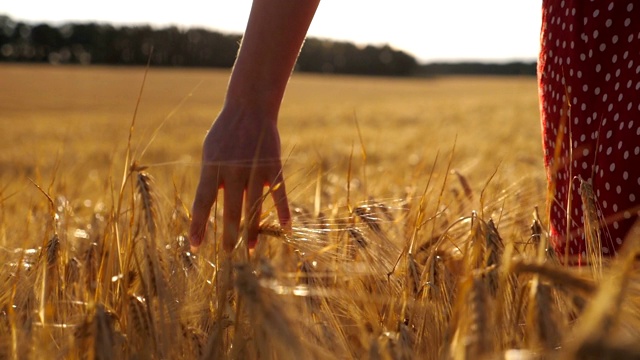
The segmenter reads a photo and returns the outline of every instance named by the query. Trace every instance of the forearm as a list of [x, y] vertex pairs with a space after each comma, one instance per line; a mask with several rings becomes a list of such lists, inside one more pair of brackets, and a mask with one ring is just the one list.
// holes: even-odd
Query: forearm
[[237, 59], [233, 69], [225, 102], [225, 107], [240, 108], [249, 108], [262, 113], [265, 118], [276, 120], [285, 89], [310, 24], [320, 0], [254, 0], [249, 21], [245, 32]]

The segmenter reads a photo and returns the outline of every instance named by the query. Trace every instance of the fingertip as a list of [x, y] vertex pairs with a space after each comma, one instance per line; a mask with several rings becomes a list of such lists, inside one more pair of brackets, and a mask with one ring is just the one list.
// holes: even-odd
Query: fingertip
[[226, 253], [231, 253], [233, 250], [236, 244], [236, 240], [225, 237], [223, 237], [223, 249], [224, 249]]
[[190, 231], [189, 240], [190, 246], [193, 253], [201, 244], [203, 240], [204, 230], [201, 226], [199, 226], [196, 224], [192, 223]]
[[286, 231], [290, 231], [292, 226], [291, 223], [291, 215], [288, 203], [285, 197], [285, 199], [276, 205], [276, 209], [281, 228]]
[[286, 230], [291, 230], [291, 215], [285, 187], [284, 182], [280, 182], [275, 188], [272, 192], [272, 195], [281, 227]]
[[290, 214], [288, 208], [285, 210], [282, 211], [287, 213], [286, 214], [284, 217], [279, 217], [280, 224], [282, 229], [287, 231], [291, 231], [292, 229], [292, 223]]
[[250, 224], [249, 223], [249, 228], [247, 232], [247, 246], [251, 249], [255, 248], [258, 241], [258, 228], [254, 228], [254, 225]]

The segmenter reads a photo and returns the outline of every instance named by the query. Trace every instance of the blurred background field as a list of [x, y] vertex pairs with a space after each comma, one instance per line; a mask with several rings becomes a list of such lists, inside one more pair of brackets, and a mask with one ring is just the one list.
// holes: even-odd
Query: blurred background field
[[[532, 77], [490, 77], [386, 78], [294, 74], [282, 106], [279, 122], [291, 199], [304, 203], [313, 197], [318, 168], [328, 175], [331, 182], [341, 182], [343, 192], [325, 200], [330, 204], [345, 196], [349, 159], [352, 153], [352, 190], [356, 199], [365, 200], [369, 193], [385, 198], [400, 197], [407, 187], [421, 185], [427, 178], [436, 154], [440, 151], [440, 160], [447, 159], [455, 143], [456, 149], [451, 166], [462, 172], [476, 188], [482, 187], [492, 173], [497, 170], [493, 183], [502, 188], [527, 180], [541, 186], [544, 180], [539, 129], [536, 80]], [[129, 129], [144, 76], [144, 67], [57, 67], [5, 64], [0, 69], [0, 119], [1, 123], [0, 181], [5, 212], [5, 225], [19, 228], [29, 204], [42, 197], [26, 178], [30, 178], [43, 187], [53, 183], [54, 192], [75, 201], [108, 202], [110, 182], [120, 181]], [[139, 164], [148, 165], [166, 198], [172, 198], [174, 182], [186, 204], [190, 204], [199, 168], [200, 145], [205, 133], [221, 107], [228, 78], [228, 70], [213, 70], [150, 68], [142, 93], [133, 138]], [[542, 191], [533, 203], [542, 205], [545, 197]], [[436, 171], [446, 171], [444, 165]]]

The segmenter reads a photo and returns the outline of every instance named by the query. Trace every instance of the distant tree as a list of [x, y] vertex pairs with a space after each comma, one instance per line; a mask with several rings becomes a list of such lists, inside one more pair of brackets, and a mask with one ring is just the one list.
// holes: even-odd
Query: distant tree
[[416, 60], [411, 56], [403, 52], [394, 50], [388, 46], [376, 47], [370, 45], [360, 48], [351, 43], [314, 39], [307, 39], [301, 51], [296, 68], [300, 71], [345, 74], [362, 74], [396, 76], [405, 76], [413, 74], [417, 66]]
[[469, 62], [463, 62], [459, 63], [433, 63], [421, 65], [416, 72], [417, 75], [426, 76], [449, 75], [507, 75], [511, 76], [516, 75], [524, 75], [535, 76], [537, 70], [535, 62], [513, 62], [497, 64], [493, 63]]
[[31, 46], [33, 46], [35, 51], [34, 61], [43, 62], [50, 61], [50, 55], [54, 53], [59, 55], [59, 50], [66, 49], [68, 51], [64, 46], [63, 38], [59, 30], [48, 25], [44, 24], [40, 24], [33, 27], [30, 34]]
[[[93, 64], [126, 65], [145, 65], [150, 55], [153, 66], [216, 67], [232, 67], [242, 38], [238, 35], [228, 35], [199, 28], [185, 29], [174, 27], [155, 29], [149, 26], [117, 27], [106, 24], [87, 23], [83, 24], [65, 24], [57, 28], [46, 24], [33, 25], [14, 21], [8, 17], [0, 15], [0, 61]], [[452, 64], [448, 63], [418, 64], [414, 57], [404, 52], [396, 50], [387, 45], [379, 46], [368, 45], [360, 46], [347, 42], [339, 42], [310, 38], [304, 43], [295, 70], [306, 72], [392, 76], [428, 76], [452, 74], [466, 75], [471, 74], [530, 75], [536, 74], [535, 63], [486, 64], [473, 62]]]

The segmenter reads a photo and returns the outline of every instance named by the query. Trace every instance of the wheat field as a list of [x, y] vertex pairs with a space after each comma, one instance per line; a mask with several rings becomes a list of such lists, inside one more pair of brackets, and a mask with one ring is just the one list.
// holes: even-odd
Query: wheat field
[[640, 279], [635, 271], [636, 241], [629, 241], [623, 256], [577, 268], [563, 266], [548, 248], [546, 198], [535, 78], [450, 77], [401, 79], [293, 74], [279, 117], [287, 187], [293, 211], [293, 232], [282, 232], [269, 202], [263, 209], [259, 246], [249, 254], [242, 240], [231, 255], [222, 251], [218, 222], [223, 206], [215, 207], [206, 241], [197, 254], [188, 253], [189, 210], [198, 176], [201, 139], [221, 107], [229, 70], [4, 65], [0, 69], [0, 359], [65, 359], [332, 359], [639, 358]]

